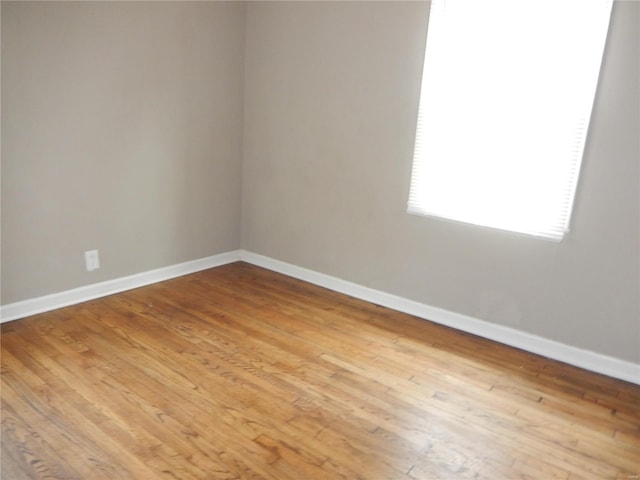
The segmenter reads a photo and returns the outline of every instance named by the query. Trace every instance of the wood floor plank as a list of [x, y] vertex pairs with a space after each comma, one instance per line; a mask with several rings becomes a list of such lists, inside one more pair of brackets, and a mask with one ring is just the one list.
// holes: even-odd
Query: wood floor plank
[[[111, 455], [102, 465], [126, 466], [130, 473], [118, 472], [122, 478], [142, 478], [149, 475], [150, 470], [139, 463], [139, 457], [129, 455], [130, 450], [135, 450], [142, 442], [140, 438], [132, 434], [136, 427], [125, 418], [118, 417], [97, 394], [92, 377], [85, 375], [74, 375], [56, 365], [53, 370], [48, 357], [39, 355], [41, 349], [48, 351], [42, 345], [38, 348], [30, 344], [14, 341], [10, 348], [19, 348], [25, 364], [40, 376], [48, 379], [44, 387], [32, 388], [20, 395], [18, 401], [29, 402], [34, 423], [39, 421], [47, 427], [58, 429], [53, 438], [62, 435], [65, 439], [72, 434], [76, 445], [83, 445], [76, 453], [91, 457], [91, 470], [102, 451]], [[3, 377], [3, 386], [11, 386], [11, 379]], [[166, 471], [168, 465], [156, 460], [154, 468], [161, 464]], [[104, 449], [105, 439], [112, 442], [110, 448]], [[35, 358], [29, 358], [28, 352], [36, 353]], [[8, 393], [3, 390], [3, 398], [7, 398]], [[64, 450], [73, 453], [75, 448]], [[143, 448], [143, 452], [153, 450]], [[86, 478], [85, 474], [77, 478]], [[79, 458], [76, 463], [83, 463]], [[30, 338], [35, 343], [37, 339]], [[77, 392], [83, 392], [84, 397]]]
[[52, 447], [33, 426], [26, 423], [4, 399], [2, 405], [2, 443], [14, 446], [11, 450], [2, 448], [2, 462], [0, 466], [3, 478], [58, 478], [79, 479], [83, 478], [70, 465], [66, 465], [60, 462], [58, 454]]
[[239, 262], [2, 325], [2, 446], [1, 480], [42, 479], [144, 479], [148, 478], [289, 480], [314, 479], [410, 480], [447, 479], [633, 479], [640, 475], [640, 387], [586, 371], [444, 327], [247, 264]]

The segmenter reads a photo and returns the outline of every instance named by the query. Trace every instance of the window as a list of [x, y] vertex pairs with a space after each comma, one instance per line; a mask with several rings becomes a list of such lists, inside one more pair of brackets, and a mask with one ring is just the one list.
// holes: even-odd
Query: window
[[439, 217], [560, 240], [567, 231], [612, 8], [612, 0], [432, 0], [429, 21], [408, 209], [409, 213]]

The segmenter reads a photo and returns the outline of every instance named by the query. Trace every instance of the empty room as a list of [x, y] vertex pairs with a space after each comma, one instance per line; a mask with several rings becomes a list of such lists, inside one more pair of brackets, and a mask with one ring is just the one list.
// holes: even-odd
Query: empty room
[[70, 2], [1, 1], [1, 479], [260, 479], [264, 480], [639, 479], [640, 471], [640, 2], [620, 0], [263, 1]]

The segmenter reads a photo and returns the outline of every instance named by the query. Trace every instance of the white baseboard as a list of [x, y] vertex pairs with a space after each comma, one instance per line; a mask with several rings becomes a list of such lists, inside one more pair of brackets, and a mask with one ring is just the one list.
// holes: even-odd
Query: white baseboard
[[67, 306], [132, 289], [206, 269], [234, 262], [240, 260], [241, 252], [237, 250], [216, 255], [132, 275], [89, 285], [69, 290], [22, 301], [0, 306], [0, 323], [6, 322]]
[[589, 370], [640, 385], [640, 365], [565, 344], [507, 327], [428, 305], [390, 294], [264, 256], [241, 250], [237, 250], [208, 257], [61, 292], [0, 306], [0, 323], [6, 322], [124, 291], [240, 260], [367, 301], [505, 344]]
[[488, 322], [464, 315], [424, 304], [401, 297], [383, 292], [267, 257], [249, 252], [241, 251], [241, 259], [246, 262], [364, 300], [479, 336], [592, 371], [640, 385], [640, 365], [587, 350], [582, 349], [504, 326]]

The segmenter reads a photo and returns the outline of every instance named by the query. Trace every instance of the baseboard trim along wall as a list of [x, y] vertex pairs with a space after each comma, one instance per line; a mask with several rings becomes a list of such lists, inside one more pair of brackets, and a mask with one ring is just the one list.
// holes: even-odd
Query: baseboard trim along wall
[[0, 306], [0, 323], [6, 322], [98, 298], [151, 284], [214, 267], [239, 261], [241, 257], [241, 251], [237, 250], [169, 266], [115, 279], [89, 285], [61, 292]]
[[243, 261], [302, 280], [373, 303], [469, 333], [592, 371], [640, 385], [640, 365], [561, 343], [504, 326], [495, 324], [457, 313], [431, 306], [373, 289], [257, 254], [242, 251], [241, 256]]
[[432, 306], [366, 287], [265, 256], [241, 250], [229, 252], [74, 289], [1, 306], [0, 311], [0, 324], [9, 321], [101, 297], [241, 260], [283, 274], [360, 299], [511, 346], [569, 364], [640, 385], [640, 365], [568, 345], [524, 332]]

